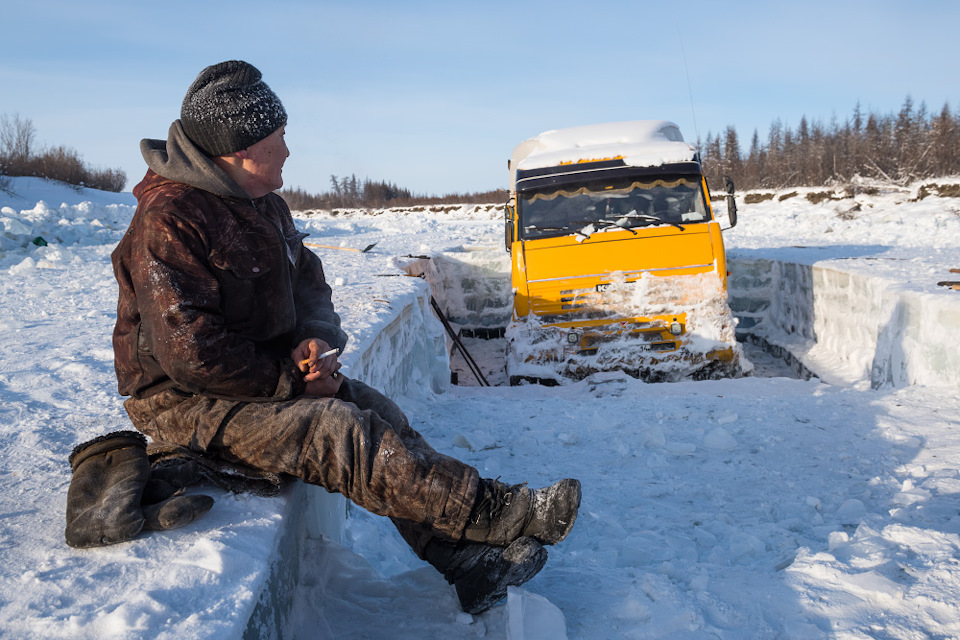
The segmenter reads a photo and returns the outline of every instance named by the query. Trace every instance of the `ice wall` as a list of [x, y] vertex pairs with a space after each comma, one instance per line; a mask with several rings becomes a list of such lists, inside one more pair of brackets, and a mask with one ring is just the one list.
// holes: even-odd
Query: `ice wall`
[[[429, 286], [421, 280], [408, 278], [403, 281], [405, 291], [398, 291], [392, 302], [397, 312], [382, 325], [367, 326], [355, 339], [341, 359], [346, 374], [378, 389], [390, 397], [437, 391], [449, 383], [450, 371], [443, 328], [431, 311]], [[323, 536], [338, 542], [342, 541], [344, 521], [351, 506], [341, 495], [329, 493], [319, 487], [296, 482], [287, 489], [284, 515], [270, 571], [244, 634], [245, 640], [278, 639], [283, 637], [300, 573], [301, 548], [305, 539]]]
[[960, 298], [951, 295], [903, 290], [896, 282], [841, 269], [832, 263], [809, 265], [761, 259], [743, 259], [733, 257], [728, 263], [731, 274], [729, 281], [730, 305], [740, 321], [739, 330], [760, 336], [773, 344], [785, 347], [825, 381], [844, 384], [868, 379], [873, 386], [960, 385], [960, 350], [955, 339], [956, 328], [960, 326]]
[[392, 297], [391, 303], [398, 311], [388, 323], [360, 339], [353, 358], [346, 360], [346, 374], [379, 390], [389, 397], [397, 397], [422, 390], [439, 391], [449, 383], [450, 372], [445, 343], [444, 329], [433, 313], [430, 301], [430, 288], [425, 282], [411, 278], [406, 278], [417, 286], [415, 292]]
[[501, 248], [478, 247], [474, 249], [446, 252], [411, 262], [404, 267], [413, 275], [421, 276], [428, 282], [439, 305], [452, 323], [473, 328], [506, 326], [511, 318], [513, 301], [510, 268], [510, 256]]

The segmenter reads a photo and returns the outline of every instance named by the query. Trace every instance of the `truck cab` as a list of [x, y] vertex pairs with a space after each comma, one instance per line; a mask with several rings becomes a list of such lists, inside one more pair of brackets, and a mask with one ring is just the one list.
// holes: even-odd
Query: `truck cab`
[[552, 384], [579, 379], [598, 371], [619, 370], [649, 381], [691, 379], [737, 375], [742, 352], [734, 337], [734, 322], [726, 301], [727, 266], [720, 223], [716, 219], [697, 151], [684, 140], [676, 124], [666, 121], [633, 121], [548, 131], [517, 145], [510, 159], [510, 199], [505, 211], [505, 240], [511, 259], [513, 314], [506, 331], [508, 343], [508, 374], [512, 384], [529, 381]]

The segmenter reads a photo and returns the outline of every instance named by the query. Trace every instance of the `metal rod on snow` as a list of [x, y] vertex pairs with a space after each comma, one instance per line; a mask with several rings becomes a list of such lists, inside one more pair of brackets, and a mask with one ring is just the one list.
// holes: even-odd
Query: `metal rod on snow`
[[305, 246], [318, 248], [331, 249], [364, 253], [369, 252], [377, 243], [370, 244], [363, 249], [348, 247], [336, 246], [311, 243], [304, 243]]
[[456, 334], [433, 296], [431, 296], [431, 305], [441, 321], [445, 329], [464, 358], [472, 372], [480, 383], [484, 386], [491, 386], [483, 375], [479, 367], [465, 348], [460, 339]]

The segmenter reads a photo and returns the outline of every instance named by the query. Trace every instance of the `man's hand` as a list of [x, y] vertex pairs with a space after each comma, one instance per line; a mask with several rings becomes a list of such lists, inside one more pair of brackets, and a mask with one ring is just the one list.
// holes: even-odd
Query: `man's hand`
[[331, 397], [336, 394], [342, 383], [342, 378], [338, 372], [341, 366], [335, 353], [324, 357], [320, 357], [332, 349], [329, 344], [320, 339], [308, 339], [301, 342], [291, 353], [291, 357], [297, 365], [300, 371], [304, 373], [304, 379], [306, 383], [306, 394], [327, 397]]
[[328, 377], [313, 381], [307, 382], [305, 391], [305, 395], [325, 397], [334, 397], [337, 393], [343, 381], [343, 377], [338, 374], [336, 378], [332, 377]]

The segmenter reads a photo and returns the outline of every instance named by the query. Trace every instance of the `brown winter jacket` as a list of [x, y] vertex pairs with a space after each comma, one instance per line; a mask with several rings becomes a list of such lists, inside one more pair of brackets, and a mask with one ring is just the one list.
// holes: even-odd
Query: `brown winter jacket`
[[171, 127], [168, 141], [144, 140], [140, 147], [150, 169], [134, 190], [139, 205], [127, 232], [111, 256], [120, 289], [114, 338], [115, 366], [121, 394], [141, 398], [172, 388], [193, 395], [252, 400], [287, 399], [303, 393], [304, 383], [289, 355], [301, 339], [318, 338], [342, 350], [347, 340], [333, 305], [320, 260], [304, 246], [283, 198], [273, 193], [254, 200], [188, 140], [177, 120]]

